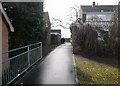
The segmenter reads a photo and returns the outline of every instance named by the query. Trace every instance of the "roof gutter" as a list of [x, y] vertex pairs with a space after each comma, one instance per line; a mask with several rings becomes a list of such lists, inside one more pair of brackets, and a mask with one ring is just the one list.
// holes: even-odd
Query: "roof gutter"
[[2, 3], [1, 1], [0, 4], [0, 9], [7, 22], [9, 26], [11, 32], [14, 32], [14, 28], [11, 23], [10, 20], [7, 15], [3, 8]]

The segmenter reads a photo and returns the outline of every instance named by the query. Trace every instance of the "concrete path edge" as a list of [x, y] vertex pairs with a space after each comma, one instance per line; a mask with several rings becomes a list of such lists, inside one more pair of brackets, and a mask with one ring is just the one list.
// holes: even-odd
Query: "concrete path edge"
[[76, 63], [75, 55], [73, 53], [73, 60], [74, 64], [75, 76], [76, 80], [75, 78], [77, 85], [78, 83], [78, 79], [77, 74]]

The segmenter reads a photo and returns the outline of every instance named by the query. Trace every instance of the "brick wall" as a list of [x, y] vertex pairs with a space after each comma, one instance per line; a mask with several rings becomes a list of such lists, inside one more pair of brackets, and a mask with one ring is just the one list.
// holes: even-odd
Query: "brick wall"
[[[0, 26], [1, 24], [0, 31], [0, 51], [1, 53], [4, 52], [8, 51], [8, 28], [5, 23], [2, 19], [0, 15]], [[0, 56], [0, 60], [3, 61], [7, 60], [8, 58], [8, 54], [7, 53], [5, 54], [1, 54]], [[9, 67], [9, 62], [6, 64], [2, 65], [2, 68], [1, 67], [0, 70], [1, 72], [1, 69], [3, 70]]]
[[[1, 14], [0, 17], [0, 54], [2, 51], [2, 23]], [[2, 61], [2, 57], [0, 55], [0, 61]]]
[[[0, 14], [0, 52], [1, 54], [2, 48], [2, 24], [1, 13]], [[0, 85], [2, 85], [2, 65], [0, 64]], [[2, 56], [0, 55], [0, 63], [2, 61]]]
[[49, 46], [50, 45], [51, 39], [51, 33], [50, 35], [51, 29], [51, 25], [50, 21], [49, 14], [48, 12], [44, 12], [43, 18], [44, 22], [44, 27], [45, 35], [44, 44], [42, 45]]
[[[2, 52], [4, 52], [8, 51], [8, 29], [5, 23], [4, 22], [3, 20], [2, 25]], [[3, 55], [5, 56], [3, 57], [2, 58], [3, 61], [9, 58], [8, 57], [7, 55]]]

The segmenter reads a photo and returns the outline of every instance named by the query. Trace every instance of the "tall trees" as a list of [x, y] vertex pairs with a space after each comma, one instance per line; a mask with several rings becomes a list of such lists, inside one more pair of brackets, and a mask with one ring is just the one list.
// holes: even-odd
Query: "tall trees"
[[22, 46], [32, 43], [38, 42], [43, 40], [44, 33], [43, 28], [43, 2], [9, 2], [7, 3], [3, 3], [3, 7], [5, 8], [6, 12], [12, 23], [15, 29], [15, 32], [14, 33], [10, 33], [9, 35], [9, 39], [10, 49], [11, 49]]
[[97, 38], [98, 36], [96, 30], [90, 25], [89, 24], [83, 25], [78, 22], [76, 22], [72, 24], [70, 28], [72, 33], [72, 39], [73, 49], [73, 53], [75, 53], [79, 54], [81, 51], [86, 53], [89, 54], [96, 54], [97, 48]]
[[115, 10], [113, 17], [113, 25], [110, 31], [110, 40], [111, 50], [114, 52], [112, 53], [118, 56], [120, 55], [120, 1], [116, 9]]

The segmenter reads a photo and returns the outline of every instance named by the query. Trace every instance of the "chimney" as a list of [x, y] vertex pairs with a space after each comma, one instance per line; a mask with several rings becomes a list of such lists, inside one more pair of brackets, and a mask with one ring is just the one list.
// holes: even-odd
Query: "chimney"
[[93, 7], [95, 7], [95, 2], [93, 2]]

